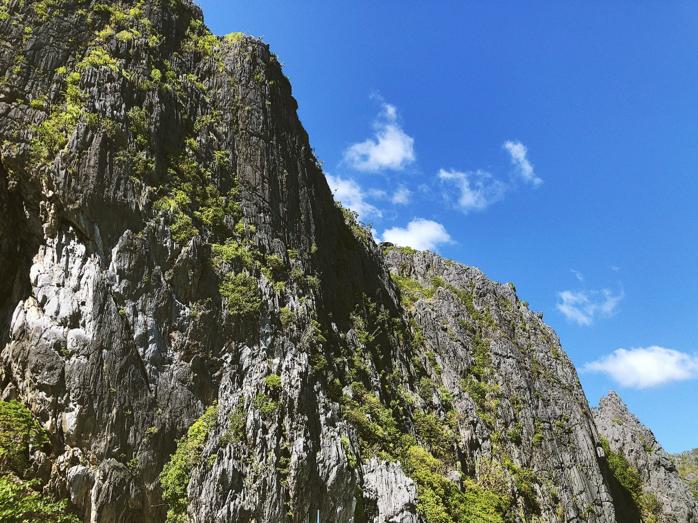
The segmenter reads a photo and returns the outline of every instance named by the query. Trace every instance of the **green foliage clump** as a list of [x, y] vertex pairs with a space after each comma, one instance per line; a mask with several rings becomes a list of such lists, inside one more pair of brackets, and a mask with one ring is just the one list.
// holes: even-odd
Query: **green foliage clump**
[[693, 493], [694, 497], [698, 500], [698, 449], [693, 449], [693, 450], [674, 455], [672, 456], [676, 464], [678, 472], [682, 479], [688, 483]]
[[194, 225], [192, 219], [184, 210], [190, 201], [189, 197], [182, 191], [177, 191], [171, 196], [167, 196], [162, 198], [156, 202], [155, 206], [157, 210], [169, 212], [171, 219], [170, 231], [174, 240], [179, 244], [185, 243], [195, 236], [199, 234], [199, 230]]
[[357, 213], [338, 204], [337, 205], [341, 211], [345, 222], [349, 227], [354, 237], [365, 245], [370, 245], [373, 241], [372, 235], [369, 227], [365, 226], [360, 223], [358, 214]]
[[414, 421], [417, 434], [420, 440], [425, 443], [432, 453], [437, 457], [443, 460], [448, 461], [454, 453], [455, 436], [446, 423], [433, 413], [429, 413], [422, 411], [417, 411], [414, 416]]
[[536, 513], [540, 512], [535, 486], [539, 481], [534, 471], [528, 468], [522, 467], [516, 464], [510, 459], [506, 457], [504, 464], [513, 478], [517, 493], [522, 500], [529, 511]]
[[47, 433], [24, 405], [15, 400], [7, 402], [0, 401], [0, 470], [13, 472], [23, 477], [29, 465], [30, 453], [35, 449], [40, 449], [48, 443]]
[[252, 252], [249, 248], [237, 241], [231, 239], [224, 244], [212, 244], [213, 260], [215, 266], [221, 268], [223, 264], [234, 265], [248, 269], [254, 267], [254, 260]]
[[262, 392], [256, 394], [254, 398], [252, 403], [254, 408], [258, 410], [262, 415], [264, 417], [268, 417], [274, 414], [278, 410], [279, 406], [278, 402], [274, 400], [266, 394]]
[[178, 442], [176, 451], [165, 465], [159, 477], [163, 493], [163, 500], [168, 508], [166, 523], [183, 523], [187, 521], [187, 488], [192, 471], [201, 461], [204, 444], [209, 433], [216, 422], [218, 411], [217, 403], [206, 409], [202, 416], [193, 423], [185, 435]]
[[601, 438], [601, 444], [611, 471], [622, 486], [636, 499], [641, 495], [642, 487], [642, 481], [639, 473], [627, 460], [621, 453], [615, 452], [611, 449], [609, 443], [605, 438]]
[[443, 463], [422, 447], [414, 445], [405, 450], [404, 465], [407, 472], [417, 483], [418, 491], [417, 509], [424, 519], [431, 523], [503, 523], [507, 505], [506, 499], [470, 479], [464, 479], [462, 491], [457, 484], [445, 476], [447, 470]]
[[276, 254], [271, 254], [266, 257], [266, 261], [267, 265], [272, 271], [277, 272], [282, 272], [285, 268], [285, 263], [283, 259], [280, 255]]
[[30, 455], [33, 450], [45, 448], [48, 443], [48, 435], [26, 407], [17, 401], [0, 401], [0, 521], [12, 523], [22, 523], [30, 521], [49, 521], [57, 523], [78, 523], [79, 519], [69, 512], [67, 501], [57, 501], [36, 491], [40, 486], [37, 481], [27, 481], [23, 479], [28, 472]]
[[394, 245], [384, 244], [383, 248], [385, 252], [397, 251], [403, 254], [413, 255], [419, 252], [415, 249], [411, 247], [405, 246], [398, 246]]
[[309, 359], [312, 366], [316, 371], [322, 371], [327, 365], [327, 360], [323, 352], [323, 346], [327, 341], [320, 323], [315, 319], [311, 319], [310, 324], [306, 330], [304, 337], [303, 344], [309, 355]]
[[259, 312], [261, 305], [261, 299], [256, 278], [246, 273], [228, 273], [224, 277], [219, 287], [220, 294], [226, 301], [227, 310], [231, 315], [239, 317], [255, 314]]
[[460, 381], [461, 387], [468, 394], [475, 404], [477, 408], [479, 416], [488, 427], [493, 428], [495, 423], [501, 392], [500, 385], [487, 381], [491, 371], [491, 355], [489, 343], [477, 333], [474, 340], [473, 349], [473, 361], [471, 366], [468, 371], [468, 376]]
[[33, 128], [34, 134], [31, 144], [31, 151], [33, 160], [40, 164], [46, 164], [60, 151], [65, 147], [70, 136], [74, 131], [80, 119], [85, 112], [83, 104], [85, 94], [79, 89], [80, 73], [74, 72], [67, 75], [66, 82], [65, 101], [64, 105], [51, 111], [48, 117]]
[[183, 51], [200, 54], [206, 57], [212, 56], [219, 47], [219, 39], [206, 28], [201, 20], [196, 19], [192, 20], [185, 36], [185, 41], [183, 47]]
[[358, 459], [354, 453], [351, 448], [351, 444], [350, 440], [346, 435], [342, 435], [340, 439], [344, 452], [347, 458], [347, 461], [351, 469], [355, 469], [358, 464]]
[[22, 481], [10, 475], [0, 475], [0, 521], [11, 523], [42, 522], [63, 523], [79, 523], [80, 519], [69, 511], [67, 500], [56, 501], [31, 489], [29, 482]]
[[636, 505], [640, 510], [644, 521], [651, 523], [658, 521], [658, 517], [661, 513], [661, 505], [654, 494], [643, 492], [642, 479], [637, 469], [630, 464], [622, 453], [613, 451], [605, 438], [601, 438], [601, 445], [604, 451], [611, 472], [621, 485], [631, 496]]
[[399, 453], [400, 439], [402, 435], [397, 423], [390, 410], [382, 404], [376, 393], [368, 392], [361, 382], [352, 382], [351, 387], [353, 398], [343, 397], [343, 404], [344, 417], [355, 426], [358, 432], [362, 449], [362, 454], [370, 457], [377, 454], [381, 451], [386, 451], [394, 455]]
[[224, 41], [230, 43], [237, 42], [244, 38], [245, 34], [246, 33], [238, 32], [233, 32], [224, 36]]
[[281, 378], [278, 374], [270, 374], [264, 378], [265, 387], [271, 391], [279, 391], [281, 387], [282, 383]]
[[279, 315], [280, 321], [283, 328], [286, 329], [295, 321], [296, 316], [293, 310], [289, 306], [285, 306], [280, 308]]
[[411, 308], [414, 304], [416, 302], [423, 297], [428, 299], [433, 297], [435, 289], [430, 287], [426, 287], [420, 284], [417, 280], [404, 276], [393, 273], [391, 273], [391, 278], [398, 287], [400, 291], [400, 296], [402, 303], [405, 308]]
[[235, 408], [228, 416], [228, 427], [224, 436], [223, 441], [230, 444], [233, 444], [244, 441], [246, 435], [245, 433], [246, 429], [247, 415], [246, 411], [244, 407], [244, 402], [241, 400]]
[[77, 66], [78, 70], [83, 70], [89, 68], [96, 68], [105, 67], [109, 69], [114, 73], [118, 73], [120, 69], [118, 61], [113, 57], [102, 47], [96, 47], [91, 49], [83, 59]]

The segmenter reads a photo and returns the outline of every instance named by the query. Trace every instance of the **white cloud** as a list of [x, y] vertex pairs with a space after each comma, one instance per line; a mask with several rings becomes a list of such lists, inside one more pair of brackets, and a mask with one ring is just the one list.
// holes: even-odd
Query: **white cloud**
[[392, 195], [391, 200], [392, 203], [398, 205], [405, 205], [409, 203], [411, 198], [411, 191], [407, 187], [400, 185], [396, 192]]
[[401, 171], [408, 165], [415, 162], [414, 139], [406, 134], [398, 122], [397, 107], [383, 102], [381, 111], [374, 124], [375, 133], [373, 138], [369, 138], [362, 142], [356, 143], [348, 147], [344, 153], [344, 158], [348, 165], [359, 171], [370, 172], [377, 172], [385, 170]]
[[698, 356], [658, 346], [652, 346], [629, 349], [618, 349], [609, 355], [583, 366], [584, 371], [604, 373], [622, 386], [631, 388], [642, 389], [661, 385], [672, 382], [692, 379], [698, 377]]
[[383, 241], [392, 243], [401, 246], [411, 247], [420, 250], [436, 250], [439, 245], [452, 242], [451, 238], [442, 224], [434, 221], [419, 218], [415, 218], [404, 228], [396, 227], [385, 230], [382, 237]]
[[453, 170], [440, 169], [437, 175], [440, 180], [453, 184], [459, 192], [457, 200], [458, 207], [465, 213], [483, 210], [493, 203], [501, 199], [506, 191], [506, 185], [494, 178], [489, 172], [481, 170], [470, 172], [464, 172]]
[[336, 199], [340, 201], [343, 205], [356, 212], [362, 220], [372, 216], [381, 217], [381, 211], [370, 203], [366, 201], [366, 194], [358, 184], [354, 180], [331, 175], [327, 173], [326, 178], [331, 189]]
[[503, 144], [503, 148], [507, 150], [511, 157], [511, 161], [520, 177], [526, 182], [531, 184], [536, 187], [542, 184], [543, 180], [536, 175], [533, 166], [528, 159], [527, 154], [527, 148], [522, 142], [509, 140]]
[[622, 290], [616, 294], [607, 289], [601, 290], [590, 290], [576, 291], [566, 290], [558, 293], [559, 300], [556, 306], [559, 311], [569, 320], [583, 326], [590, 326], [596, 317], [610, 317], [615, 313], [625, 293]]

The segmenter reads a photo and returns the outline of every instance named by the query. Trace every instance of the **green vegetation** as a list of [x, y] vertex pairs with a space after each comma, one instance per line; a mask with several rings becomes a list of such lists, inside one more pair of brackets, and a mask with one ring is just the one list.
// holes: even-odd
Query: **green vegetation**
[[26, 480], [30, 464], [29, 459], [32, 452], [37, 449], [47, 450], [48, 435], [26, 407], [17, 401], [1, 402], [0, 403], [0, 521], [11, 523], [22, 523], [30, 521], [49, 521], [57, 523], [78, 523], [79, 519], [70, 512], [67, 501], [57, 501], [38, 492], [41, 487], [40, 482]]
[[325, 369], [327, 365], [327, 360], [324, 354], [323, 346], [327, 341], [321, 325], [317, 320], [313, 319], [312, 318], [304, 336], [304, 348], [309, 354], [310, 363], [316, 371], [321, 371]]
[[289, 306], [285, 306], [280, 308], [279, 315], [281, 324], [284, 329], [287, 329], [295, 320], [296, 315], [290, 308]]
[[256, 394], [254, 398], [252, 403], [254, 408], [258, 410], [263, 417], [269, 417], [278, 411], [279, 406], [278, 402], [271, 398], [265, 393], [261, 392]]
[[213, 244], [212, 249], [214, 266], [221, 268], [225, 264], [232, 266], [236, 266], [250, 269], [254, 267], [254, 258], [252, 252], [249, 248], [237, 241], [230, 239], [224, 244]]
[[415, 429], [419, 440], [423, 442], [432, 453], [435, 456], [444, 461], [448, 462], [452, 460], [454, 455], [454, 450], [455, 436], [449, 427], [434, 413], [421, 411], [417, 411], [414, 416]]
[[261, 306], [261, 299], [256, 278], [246, 273], [229, 273], [224, 276], [219, 288], [221, 295], [226, 301], [226, 307], [229, 314], [238, 317], [246, 316], [258, 313]]
[[109, 69], [114, 73], [118, 73], [120, 69], [118, 61], [114, 58], [104, 49], [100, 47], [92, 48], [85, 57], [77, 66], [78, 71], [83, 71], [88, 68], [96, 68], [105, 67]]
[[0, 475], [0, 521], [10, 523], [41, 522], [64, 523], [80, 523], [79, 518], [69, 512], [67, 500], [56, 501], [35, 491], [30, 488], [31, 483], [19, 480], [14, 476]]
[[679, 474], [690, 486], [694, 496], [698, 501], [698, 449], [693, 450], [678, 454], [672, 456], [676, 464]]
[[344, 417], [352, 423], [357, 430], [360, 438], [361, 454], [367, 458], [382, 452], [386, 452], [394, 455], [399, 453], [400, 440], [403, 435], [399, 429], [397, 423], [390, 410], [383, 405], [376, 394], [368, 391], [361, 382], [352, 382], [351, 387], [353, 397], [351, 399], [345, 396], [343, 400]]
[[224, 36], [224, 41], [228, 43], [232, 43], [240, 41], [245, 35], [245, 33], [239, 32], [233, 32]]
[[178, 441], [176, 450], [164, 467], [160, 475], [160, 482], [163, 493], [163, 500], [168, 508], [166, 523], [185, 523], [187, 519], [187, 488], [192, 470], [201, 463], [203, 448], [207, 437], [216, 422], [218, 411], [217, 403], [205, 409], [204, 414], [191, 425], [186, 434]]
[[40, 164], [47, 164], [60, 151], [65, 147], [70, 136], [74, 131], [78, 122], [84, 113], [84, 93], [79, 89], [80, 73], [74, 72], [67, 75], [66, 80], [65, 102], [63, 106], [52, 111], [49, 116], [33, 129], [34, 135], [31, 144], [31, 151], [33, 160]]
[[612, 450], [608, 442], [605, 438], [601, 438], [601, 444], [605, 454], [610, 469], [615, 478], [620, 484], [631, 496], [636, 505], [640, 510], [644, 521], [647, 523], [656, 523], [661, 512], [661, 505], [654, 494], [643, 492], [642, 480], [639, 473], [627, 460], [623, 454]]
[[351, 443], [349, 439], [346, 435], [342, 435], [340, 439], [343, 449], [347, 458], [347, 461], [351, 469], [355, 469], [358, 464], [358, 460], [356, 456], [351, 449]]
[[411, 247], [404, 246], [388, 245], [386, 244], [384, 247], [384, 252], [398, 251], [399, 252], [405, 254], [415, 254], [420, 251], [418, 251]]
[[505, 521], [504, 517], [508, 504], [508, 500], [471, 480], [465, 478], [462, 491], [457, 484], [446, 477], [447, 470], [441, 462], [423, 448], [415, 445], [406, 450], [404, 463], [407, 473], [414, 479], [418, 486], [418, 496], [417, 509], [427, 522], [434, 523], [496, 523]]
[[264, 383], [266, 388], [271, 391], [276, 392], [280, 390], [282, 384], [281, 377], [276, 374], [270, 374], [264, 378]]
[[228, 427], [223, 440], [228, 443], [233, 444], [244, 441], [246, 434], [245, 435], [246, 427], [247, 415], [242, 398], [238, 404], [229, 415], [228, 420]]
[[391, 274], [391, 278], [400, 291], [400, 296], [403, 306], [408, 309], [412, 307], [419, 299], [424, 298], [430, 299], [434, 295], [435, 289], [431, 287], [425, 287], [416, 280], [411, 278], [392, 273]]
[[0, 402], [0, 471], [12, 471], [20, 477], [24, 476], [29, 465], [29, 455], [35, 449], [40, 449], [46, 446], [49, 440], [45, 431], [25, 406], [15, 400], [7, 402]]
[[[355, 382], [351, 384], [352, 398], [344, 397], [342, 401], [344, 417], [357, 429], [362, 454], [364, 458], [376, 455], [391, 461], [401, 461], [407, 474], [414, 479], [418, 487], [418, 511], [426, 521], [439, 523], [492, 522], [502, 522], [508, 506], [507, 500], [502, 496], [470, 479], [465, 479], [461, 490], [460, 485], [448, 478], [449, 464], [454, 464], [455, 455], [453, 451], [455, 437], [449, 426], [434, 414], [421, 411], [415, 413], [415, 426], [418, 438], [425, 446], [419, 445], [416, 438], [406, 433], [399, 425], [392, 410], [383, 405], [376, 394], [367, 390], [362, 383]], [[348, 440], [343, 443], [346, 453], [349, 444]]]
[[358, 214], [355, 212], [342, 206], [338, 203], [336, 203], [337, 207], [341, 210], [345, 222], [349, 227], [353, 235], [357, 240], [365, 245], [370, 245], [373, 241], [372, 235], [369, 227], [360, 223]]
[[205, 57], [212, 56], [219, 47], [219, 39], [214, 35], [204, 26], [202, 21], [197, 19], [193, 19], [188, 29], [183, 46], [183, 51], [199, 54]]
[[640, 496], [642, 488], [642, 481], [639, 473], [627, 460], [621, 453], [614, 452], [605, 438], [601, 438], [601, 444], [606, 456], [607, 461], [612, 472], [621, 485], [636, 499]]

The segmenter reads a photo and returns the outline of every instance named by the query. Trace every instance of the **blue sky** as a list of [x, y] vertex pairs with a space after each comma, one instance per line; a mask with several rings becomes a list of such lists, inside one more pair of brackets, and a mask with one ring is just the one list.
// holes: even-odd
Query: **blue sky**
[[209, 27], [218, 35], [240, 30], [263, 38], [282, 61], [300, 106], [299, 113], [338, 197], [358, 209], [380, 238], [429, 247], [445, 256], [478, 267], [495, 280], [515, 282], [520, 295], [554, 327], [578, 370], [592, 406], [609, 389], [618, 390], [632, 409], [670, 452], [698, 447], [698, 210], [698, 3], [692, 2], [425, 2], [392, 0], [343, 2], [270, 0], [220, 1], [200, 1]]

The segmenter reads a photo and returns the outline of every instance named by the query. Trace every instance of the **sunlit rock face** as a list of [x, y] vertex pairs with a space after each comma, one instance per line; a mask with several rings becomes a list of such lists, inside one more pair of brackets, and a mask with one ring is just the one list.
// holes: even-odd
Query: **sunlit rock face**
[[679, 476], [674, 462], [657, 441], [652, 432], [639, 421], [629, 410], [618, 394], [612, 392], [600, 400], [598, 408], [594, 410], [594, 417], [599, 433], [606, 441], [611, 451], [620, 454], [636, 470], [641, 481], [641, 497], [640, 506], [645, 505], [645, 519], [649, 520], [653, 515], [657, 521], [678, 522], [691, 522], [698, 521], [698, 504], [689, 487]]
[[[32, 455], [34, 473], [45, 494], [68, 500], [76, 516], [89, 522], [234, 522], [327, 521], [336, 522], [585, 521], [638, 521], [640, 512], [617, 489], [577, 375], [553, 331], [519, 299], [512, 284], [495, 284], [479, 271], [433, 255], [376, 243], [350, 212], [337, 207], [298, 118], [291, 88], [274, 54], [260, 40], [239, 34], [216, 38], [205, 28], [199, 8], [181, 0], [113, 2], [9, 0], [0, 7], [0, 309], [1, 385], [4, 400], [18, 399], [31, 410], [50, 438], [50, 448]], [[693, 514], [690, 499], [675, 497], [665, 505], [675, 514]], [[659, 499], [664, 484], [646, 476]], [[613, 448], [624, 440], [607, 436]]]

